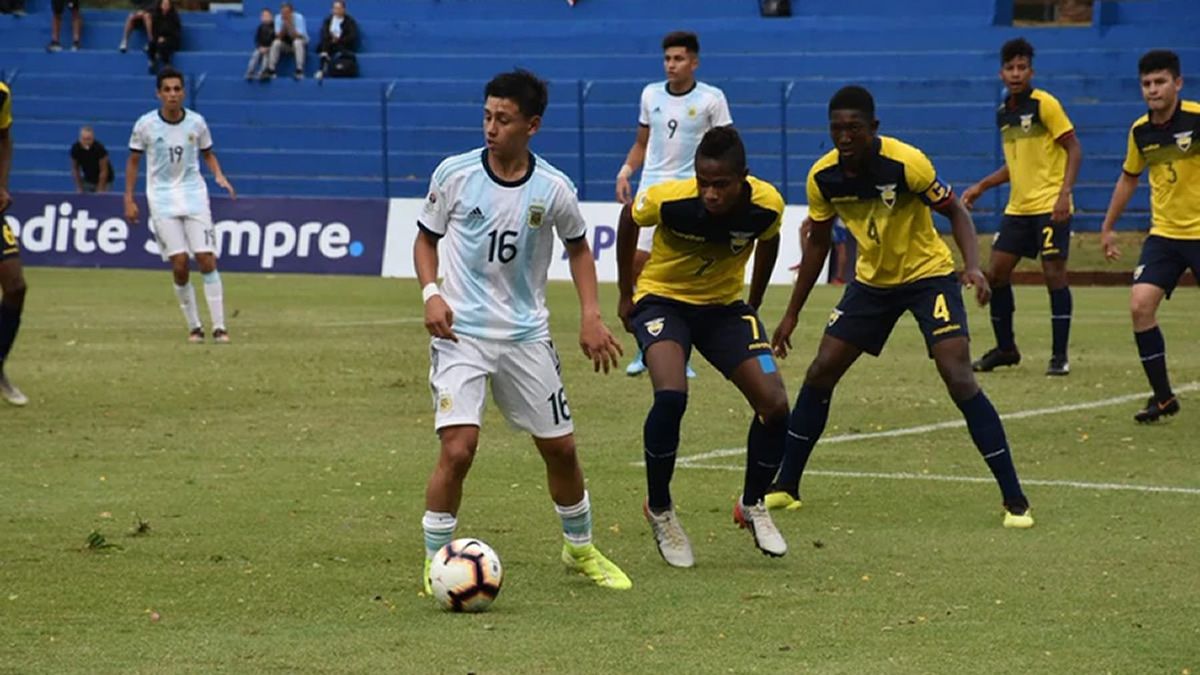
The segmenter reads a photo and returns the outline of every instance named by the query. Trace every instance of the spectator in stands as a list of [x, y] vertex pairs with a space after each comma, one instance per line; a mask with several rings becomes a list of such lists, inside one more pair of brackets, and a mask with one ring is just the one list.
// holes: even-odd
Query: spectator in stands
[[324, 77], [328, 70], [331, 62], [343, 53], [354, 54], [358, 51], [359, 43], [359, 31], [356, 21], [347, 13], [344, 0], [334, 0], [332, 7], [332, 13], [324, 21], [321, 28], [320, 39], [317, 49], [320, 60], [320, 69], [316, 75], [318, 79]]
[[149, 43], [148, 55], [149, 59], [149, 70], [150, 74], [156, 74], [160, 65], [171, 65], [173, 54], [178, 51], [181, 43], [182, 28], [180, 17], [171, 0], [159, 0], [152, 14], [152, 38]]
[[51, 41], [46, 50], [59, 53], [62, 49], [59, 38], [61, 32], [62, 14], [68, 7], [72, 12], [72, 51], [78, 51], [81, 45], [82, 17], [80, 10], [80, 0], [52, 0], [51, 6], [52, 10], [52, 22]]
[[263, 79], [270, 79], [275, 77], [278, 63], [281, 55], [285, 53], [293, 54], [295, 59], [295, 79], [300, 80], [304, 78], [304, 62], [307, 45], [309, 40], [304, 17], [301, 13], [295, 11], [291, 2], [282, 2], [279, 15], [274, 18], [275, 38], [271, 47], [267, 69], [263, 74]]
[[270, 50], [275, 37], [274, 24], [274, 16], [270, 9], [264, 8], [260, 15], [260, 23], [255, 34], [254, 41], [255, 46], [250, 58], [245, 76], [247, 80], [262, 77], [263, 71], [268, 63]]
[[11, 14], [17, 16], [23, 16], [27, 13], [24, 7], [24, 0], [0, 0], [0, 14]]
[[83, 126], [80, 131], [79, 140], [73, 144], [70, 150], [72, 173], [77, 193], [102, 193], [107, 191], [113, 174], [107, 151], [102, 143], [95, 139], [94, 131], [91, 126]]
[[153, 40], [152, 17], [157, 0], [131, 0], [135, 8], [128, 16], [125, 23], [123, 35], [119, 48], [119, 52], [126, 53], [129, 38], [135, 28], [140, 25], [144, 28], [147, 38], [146, 51], [149, 51], [149, 45]]

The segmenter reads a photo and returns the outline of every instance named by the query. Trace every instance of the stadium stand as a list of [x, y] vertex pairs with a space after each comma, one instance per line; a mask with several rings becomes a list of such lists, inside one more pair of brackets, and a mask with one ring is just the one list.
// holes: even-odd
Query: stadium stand
[[[1195, 0], [1098, 3], [1094, 27], [1011, 27], [1004, 0], [911, 0], [883, 3], [872, 0], [808, 0], [794, 3], [791, 19], [760, 19], [755, 0], [607, 0], [570, 7], [559, 0], [350, 0], [349, 7], [363, 29], [359, 80], [246, 82], [241, 78], [261, 4], [247, 4], [245, 13], [184, 13], [184, 44], [175, 64], [189, 76], [190, 105], [208, 117], [224, 167], [243, 194], [348, 197], [416, 196], [424, 193], [429, 173], [441, 157], [480, 144], [480, 95], [487, 77], [515, 65], [529, 68], [551, 82], [551, 104], [534, 148], [575, 178], [585, 199], [612, 200], [613, 178], [634, 135], [640, 87], [661, 77], [659, 39], [671, 29], [695, 30], [702, 41], [700, 77], [725, 89], [757, 175], [785, 187], [790, 202], [802, 203], [806, 168], [829, 147], [823, 107], [830, 93], [849, 81], [864, 84], [876, 94], [883, 132], [905, 138], [927, 151], [944, 177], [960, 190], [1003, 163], [992, 113], [1000, 94], [998, 48], [1004, 40], [1023, 34], [1036, 45], [1037, 83], [1060, 98], [1075, 123], [1087, 157], [1076, 191], [1076, 230], [1097, 230], [1119, 167], [1130, 122], [1143, 111], [1136, 80], [1136, 59], [1148, 48], [1169, 47], [1180, 53], [1186, 74], [1200, 69]], [[30, 0], [28, 17], [0, 16], [1, 72], [13, 87], [16, 104], [14, 190], [71, 190], [66, 149], [81, 124], [92, 124], [110, 149], [121, 186], [126, 137], [134, 120], [155, 104], [137, 33], [128, 55], [117, 52], [125, 11], [88, 11], [82, 52], [46, 54], [49, 0]], [[1000, 189], [984, 197], [980, 228], [989, 231], [1007, 193]], [[316, 26], [329, 9], [325, 0], [300, 0], [294, 4]], [[1131, 227], [1148, 208], [1144, 186], [1123, 222]]]

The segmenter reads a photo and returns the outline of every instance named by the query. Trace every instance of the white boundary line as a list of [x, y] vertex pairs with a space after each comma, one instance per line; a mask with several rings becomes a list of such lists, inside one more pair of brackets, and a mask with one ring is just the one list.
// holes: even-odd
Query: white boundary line
[[341, 327], [376, 326], [397, 325], [402, 324], [423, 323], [424, 317], [399, 317], [401, 318], [368, 320], [312, 323], [307, 325], [318, 327], [336, 328]]

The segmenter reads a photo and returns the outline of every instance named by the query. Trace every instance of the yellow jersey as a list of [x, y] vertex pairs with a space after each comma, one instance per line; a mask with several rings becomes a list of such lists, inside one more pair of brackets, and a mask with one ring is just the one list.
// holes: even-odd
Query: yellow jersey
[[839, 216], [857, 242], [858, 256], [855, 271], [857, 280], [870, 286], [890, 287], [952, 273], [954, 269], [951, 252], [933, 227], [931, 207], [940, 205], [952, 198], [952, 189], [938, 178], [931, 162], [920, 150], [893, 138], [879, 135], [875, 141], [873, 157], [869, 158], [865, 172], [849, 177], [840, 165], [837, 149], [830, 151], [813, 165], [807, 179], [809, 214], [814, 221], [827, 221]]
[[1010, 177], [1010, 195], [1005, 213], [1009, 215], [1038, 215], [1052, 212], [1065, 180], [1067, 151], [1058, 141], [1074, 132], [1074, 128], [1058, 100], [1043, 90], [1033, 89], [1010, 97], [997, 110], [997, 122], [1003, 142], [1003, 150]]
[[744, 285], [745, 268], [757, 241], [779, 237], [784, 205], [783, 198], [773, 185], [749, 175], [744, 186], [743, 203], [726, 216], [716, 217], [704, 209], [695, 178], [675, 180], [654, 185], [638, 194], [632, 210], [633, 221], [640, 227], [656, 226], [650, 258], [637, 281], [635, 302], [648, 294], [695, 305], [721, 305], [733, 303], [741, 298]]
[[1129, 132], [1127, 154], [1122, 168], [1128, 175], [1139, 176], [1149, 165], [1152, 223], [1150, 234], [1177, 239], [1200, 239], [1200, 103], [1181, 100], [1172, 118], [1164, 125], [1151, 124], [1148, 114], [1136, 119]]
[[11, 127], [13, 121], [11, 107], [11, 92], [8, 86], [4, 82], [0, 82], [0, 131]]

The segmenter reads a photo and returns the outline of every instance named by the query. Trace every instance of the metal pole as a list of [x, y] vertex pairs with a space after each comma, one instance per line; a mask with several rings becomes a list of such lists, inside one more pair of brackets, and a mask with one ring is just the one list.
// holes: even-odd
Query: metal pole
[[788, 147], [788, 136], [787, 107], [795, 84], [794, 80], [783, 84], [781, 91], [780, 122], [781, 151], [782, 189], [785, 205], [789, 200], [789, 190]]
[[383, 184], [383, 195], [385, 199], [391, 199], [389, 148], [389, 120], [388, 105], [396, 86], [396, 82], [394, 80], [381, 90], [381, 164]]
[[578, 144], [578, 152], [579, 200], [586, 200], [587, 190], [585, 119], [585, 102], [593, 83], [580, 80], [577, 83]]

